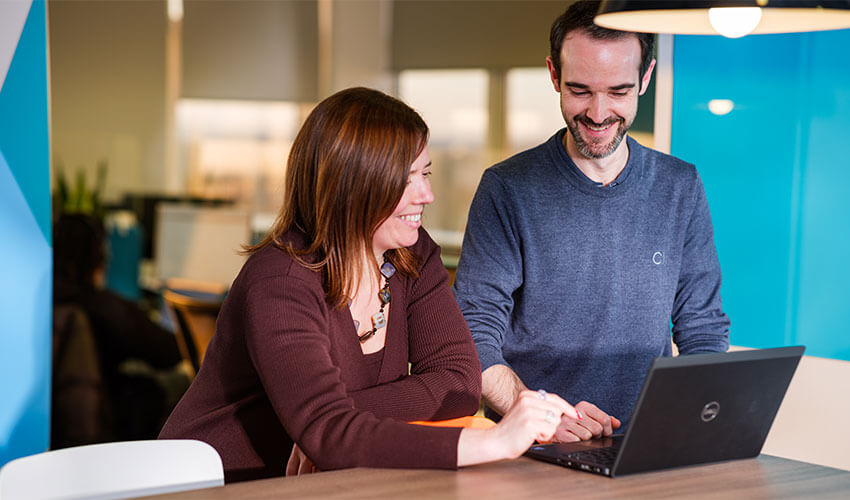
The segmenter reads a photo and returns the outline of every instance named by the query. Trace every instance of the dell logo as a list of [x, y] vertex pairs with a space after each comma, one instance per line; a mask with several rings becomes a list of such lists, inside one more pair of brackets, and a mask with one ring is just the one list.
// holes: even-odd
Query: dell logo
[[713, 401], [706, 404], [703, 408], [700, 415], [701, 419], [705, 422], [709, 422], [715, 419], [719, 413], [720, 406], [718, 402]]

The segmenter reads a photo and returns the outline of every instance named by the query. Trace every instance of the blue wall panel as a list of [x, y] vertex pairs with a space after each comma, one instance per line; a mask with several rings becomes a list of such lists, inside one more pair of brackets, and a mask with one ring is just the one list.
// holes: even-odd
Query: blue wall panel
[[47, 92], [46, 35], [44, 2], [33, 2], [0, 93], [0, 142], [0, 146], [42, 233], [49, 241], [51, 224], [50, 211], [49, 149], [48, 144], [47, 109], [48, 105]]
[[814, 352], [850, 361], [850, 188], [847, 181], [850, 176], [850, 52], [850, 30], [809, 35], [808, 62], [801, 69], [807, 80], [804, 90], [808, 104], [808, 147], [804, 152], [805, 169], [802, 186], [798, 313], [795, 326], [798, 338]]
[[[850, 30], [838, 32], [751, 36], [738, 39], [704, 36], [677, 36], [674, 40], [674, 79], [671, 153], [695, 164], [703, 178], [712, 213], [717, 246], [724, 274], [723, 301], [732, 322], [732, 344], [759, 347], [802, 343], [808, 346], [807, 354], [850, 360], [850, 221], [850, 196], [840, 180], [850, 168], [850, 55], [835, 49], [850, 46]], [[731, 99], [736, 105], [731, 113], [718, 117], [707, 109], [711, 99]]]
[[[0, 278], [0, 397], [0, 466], [11, 459], [47, 450], [49, 437], [50, 369], [51, 359], [51, 269], [47, 68], [45, 22], [45, 5], [43, 1], [34, 1], [20, 19], [25, 21], [0, 91]], [[22, 3], [1, 5], [0, 30], [21, 30], [11, 14]]]

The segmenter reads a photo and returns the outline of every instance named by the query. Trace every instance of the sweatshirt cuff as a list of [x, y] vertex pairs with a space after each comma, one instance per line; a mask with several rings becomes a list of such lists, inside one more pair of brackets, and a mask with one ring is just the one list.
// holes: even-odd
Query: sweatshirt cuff
[[476, 344], [479, 358], [481, 365], [481, 371], [483, 372], [491, 366], [499, 364], [509, 366], [507, 362], [504, 360], [501, 349], [491, 346], [480, 344]]

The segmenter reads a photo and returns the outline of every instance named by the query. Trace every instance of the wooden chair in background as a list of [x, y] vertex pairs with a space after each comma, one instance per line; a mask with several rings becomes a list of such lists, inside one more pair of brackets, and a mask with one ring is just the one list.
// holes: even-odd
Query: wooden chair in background
[[175, 328], [179, 347], [187, 366], [190, 377], [194, 376], [200, 368], [208, 345], [215, 331], [215, 324], [226, 290], [223, 285], [178, 279], [171, 279], [166, 282], [166, 286], [162, 293], [166, 309]]

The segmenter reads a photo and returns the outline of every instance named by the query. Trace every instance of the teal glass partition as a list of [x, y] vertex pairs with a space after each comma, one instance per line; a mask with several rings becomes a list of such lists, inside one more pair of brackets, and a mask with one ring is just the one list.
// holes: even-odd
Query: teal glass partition
[[[710, 36], [675, 36], [674, 41], [671, 154], [695, 164], [704, 182], [712, 213], [716, 243], [724, 275], [723, 304], [732, 321], [731, 340], [732, 344], [753, 347], [805, 344], [809, 355], [850, 360], [850, 187], [845, 183], [850, 171], [850, 51], [850, 30], [780, 35], [758, 35], [735, 39]], [[726, 114], [714, 114], [711, 101], [731, 100], [734, 108]]]

